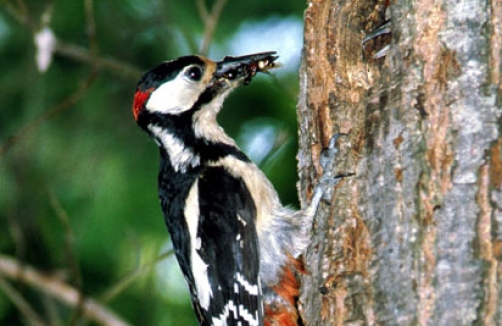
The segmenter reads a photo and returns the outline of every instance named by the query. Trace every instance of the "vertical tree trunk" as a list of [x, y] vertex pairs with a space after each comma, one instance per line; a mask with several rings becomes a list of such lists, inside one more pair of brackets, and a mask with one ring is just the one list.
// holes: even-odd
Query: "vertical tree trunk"
[[[317, 163], [320, 151], [335, 132], [344, 132], [350, 135], [341, 141], [342, 151], [338, 158], [337, 172], [355, 171], [356, 176], [344, 179], [336, 189], [332, 204], [321, 207], [316, 221], [312, 243], [305, 258], [309, 273], [304, 276], [300, 304], [305, 325], [502, 325], [502, 290], [500, 286], [502, 250], [502, 80], [502, 1], [398, 0], [389, 6], [392, 25], [391, 47], [385, 58], [374, 61], [362, 56], [362, 39], [368, 31], [383, 22], [385, 2], [321, 0], [309, 1], [305, 16], [305, 42], [300, 76], [301, 86], [298, 109], [300, 141], [299, 161], [301, 201], [307, 203], [320, 171]], [[369, 42], [368, 47], [379, 46], [376, 41]]]

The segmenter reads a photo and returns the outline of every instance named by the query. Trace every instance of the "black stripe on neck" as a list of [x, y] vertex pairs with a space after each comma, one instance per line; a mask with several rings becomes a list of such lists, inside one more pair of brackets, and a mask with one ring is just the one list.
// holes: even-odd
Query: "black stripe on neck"
[[[192, 125], [192, 115], [189, 111], [178, 115], [173, 115], [155, 112], [154, 113], [146, 111], [138, 120], [138, 124], [148, 123], [158, 127], [181, 141], [185, 146], [201, 157], [201, 165], [211, 161], [216, 161], [227, 156], [232, 156], [244, 162], [250, 162], [250, 159], [239, 149], [233, 145], [222, 143], [212, 141], [208, 139], [196, 138]], [[152, 137], [154, 137], [146, 124], [144, 128]]]

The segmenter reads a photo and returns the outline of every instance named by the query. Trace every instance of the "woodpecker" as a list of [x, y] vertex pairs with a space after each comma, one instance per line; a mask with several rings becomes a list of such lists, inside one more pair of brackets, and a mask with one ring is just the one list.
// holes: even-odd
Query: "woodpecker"
[[[295, 211], [282, 205], [272, 184], [260, 170], [238, 147], [217, 123], [216, 118], [226, 97], [238, 86], [249, 83], [258, 72], [263, 72], [275, 67], [276, 51], [236, 57], [225, 57], [222, 61], [216, 62], [201, 56], [190, 55], [160, 64], [146, 73], [139, 81], [134, 98], [133, 113], [136, 123], [154, 139], [160, 150], [160, 171], [158, 177], [159, 196], [164, 218], [171, 236], [176, 257], [189, 288], [193, 307], [200, 325], [207, 326], [293, 326], [298, 324], [299, 318], [296, 306], [299, 288], [297, 274], [302, 271], [300, 257], [308, 245], [313, 218], [322, 196], [322, 190], [316, 188], [310, 206], [302, 210]], [[335, 146], [331, 146], [331, 152], [337, 152]]]

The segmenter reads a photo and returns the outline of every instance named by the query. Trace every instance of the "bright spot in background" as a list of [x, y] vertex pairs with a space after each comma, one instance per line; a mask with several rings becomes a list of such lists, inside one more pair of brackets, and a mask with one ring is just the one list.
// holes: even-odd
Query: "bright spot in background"
[[249, 156], [252, 161], [258, 165], [267, 157], [274, 148], [275, 143], [282, 126], [276, 121], [272, 119], [268, 119], [260, 118], [262, 119], [257, 119], [244, 123], [238, 137], [237, 142], [241, 145], [244, 152]]
[[0, 13], [0, 48], [7, 44], [7, 39], [10, 35], [10, 31], [9, 27], [5, 21], [5, 20], [1, 12]]
[[[243, 22], [231, 38], [228, 45], [228, 49], [226, 54], [213, 56], [219, 58], [225, 55], [236, 56], [269, 51], [276, 51], [279, 56], [277, 61], [280, 67], [271, 71], [272, 74], [280, 78], [286, 75], [293, 74], [297, 76], [299, 67], [303, 42], [303, 22], [300, 18], [289, 16], [291, 17], [274, 17], [264, 20]], [[281, 123], [272, 119], [256, 119], [243, 125], [242, 129], [239, 133], [238, 142], [242, 147], [244, 152], [257, 164], [261, 164], [263, 160], [270, 156], [272, 151], [277, 151], [277, 141], [284, 128]]]
[[51, 63], [54, 51], [56, 44], [56, 38], [52, 30], [48, 27], [44, 27], [34, 35], [34, 41], [37, 49], [36, 54], [36, 61], [39, 72], [43, 73], [47, 71]]
[[[279, 74], [297, 72], [298, 70], [303, 42], [303, 21], [296, 17], [275, 17], [264, 20], [256, 21], [248, 21], [241, 24], [229, 42], [229, 53], [222, 54], [235, 56], [270, 51], [277, 51], [279, 57], [278, 61], [281, 65], [281, 69], [274, 70], [274, 74]], [[223, 56], [215, 55], [216, 59]]]
[[[172, 301], [179, 303], [183, 303], [190, 302], [190, 299], [188, 291], [188, 287], [179, 267], [176, 257], [173, 252], [173, 254], [159, 262], [156, 266], [156, 283], [158, 284], [157, 288], [160, 295], [166, 299]], [[160, 253], [163, 253], [172, 250], [172, 244], [169, 239], [161, 248]]]

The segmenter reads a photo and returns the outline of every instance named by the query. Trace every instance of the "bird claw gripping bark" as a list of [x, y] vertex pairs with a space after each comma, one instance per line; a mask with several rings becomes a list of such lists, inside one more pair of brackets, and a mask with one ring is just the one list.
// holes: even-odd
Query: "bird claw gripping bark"
[[324, 149], [321, 153], [320, 157], [319, 162], [323, 170], [323, 175], [319, 178], [317, 188], [316, 186], [316, 192], [319, 192], [313, 196], [320, 196], [319, 200], [322, 199], [327, 203], [331, 203], [332, 198], [333, 194], [333, 188], [340, 182], [342, 178], [354, 175], [354, 173], [350, 172], [343, 172], [335, 174], [334, 170], [335, 166], [335, 158], [339, 151], [339, 148], [337, 144], [337, 140], [342, 136], [346, 136], [348, 134], [340, 133], [336, 133], [330, 140], [328, 147]]
[[[367, 43], [372, 40], [376, 39], [382, 35], [391, 34], [391, 22], [392, 21], [388, 20], [378, 27], [369, 33], [363, 38], [362, 43], [363, 50]], [[371, 57], [371, 59], [376, 60], [382, 58], [387, 55], [388, 52], [390, 48], [390, 44], [387, 44], [381, 48], [374, 53]]]
[[381, 25], [366, 35], [363, 39], [363, 44], [367, 43], [369, 41], [378, 37], [379, 36], [386, 34], [390, 34], [391, 32], [391, 24], [390, 20], [385, 22]]

